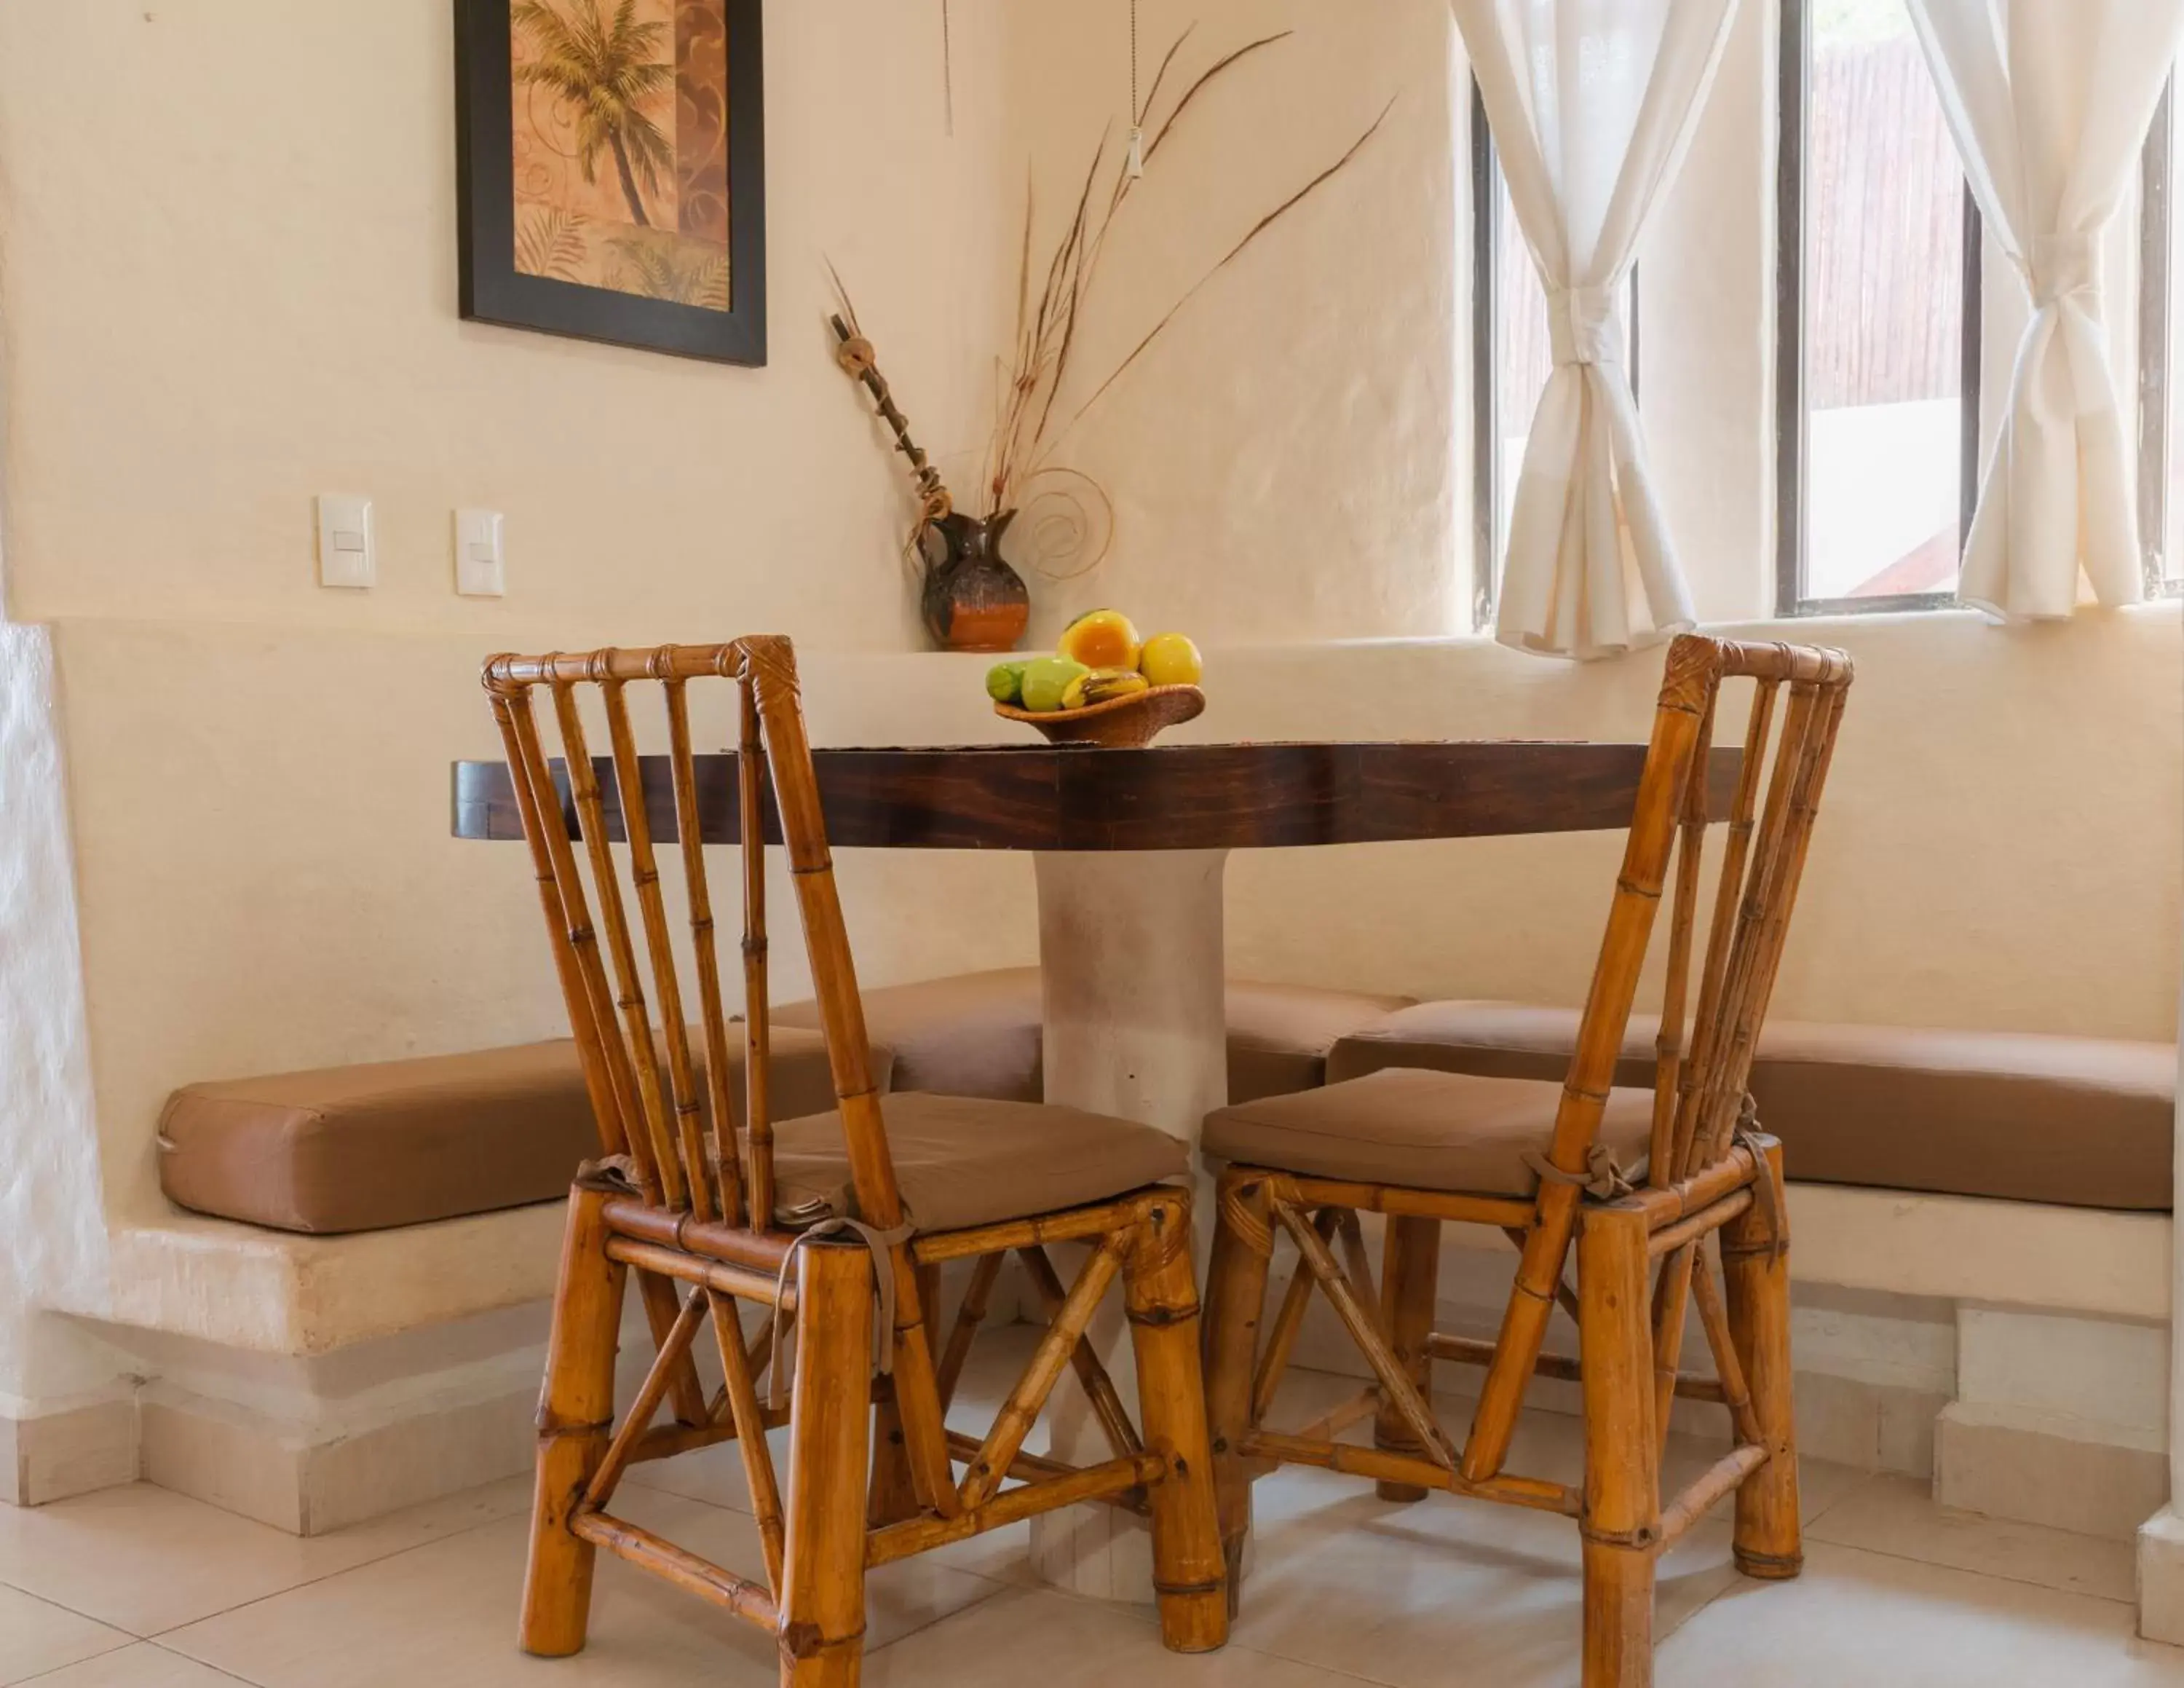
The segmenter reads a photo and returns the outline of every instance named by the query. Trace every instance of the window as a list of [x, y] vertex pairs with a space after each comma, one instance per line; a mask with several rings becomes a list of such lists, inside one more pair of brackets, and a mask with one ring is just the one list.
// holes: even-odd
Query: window
[[1977, 496], [1980, 221], [1903, 0], [1782, 0], [1778, 203], [1778, 612], [1790, 615], [1939, 606], [1954, 602], [1962, 537]]
[[[1470, 130], [1473, 226], [1473, 326], [1474, 555], [1485, 561], [1474, 582], [1474, 627], [1479, 632], [1491, 630], [1517, 481], [1534, 416], [1552, 369], [1546, 295], [1514, 213], [1476, 82], [1473, 83]], [[1621, 299], [1626, 368], [1635, 395], [1640, 381], [1635, 265]]]
[[2171, 350], [2180, 312], [2179, 289], [2184, 286], [2184, 219], [2174, 215], [2172, 202], [2184, 132], [2174, 111], [2174, 79], [2157, 109], [2142, 160], [2141, 248], [2138, 338], [2140, 416], [2139, 519], [2148, 596], [2184, 594], [2184, 394], [2171, 377]]

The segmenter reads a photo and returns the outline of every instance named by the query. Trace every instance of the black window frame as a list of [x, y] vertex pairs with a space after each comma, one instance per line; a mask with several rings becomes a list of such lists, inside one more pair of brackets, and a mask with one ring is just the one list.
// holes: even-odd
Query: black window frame
[[[1955, 608], [1962, 601], [1957, 590], [1836, 598], [1808, 597], [1804, 590], [1806, 555], [1805, 249], [1806, 147], [1811, 47], [1808, 0], [1780, 0], [1778, 81], [1779, 124], [1776, 193], [1776, 615], [1786, 618]], [[1978, 500], [1982, 306], [1982, 221], [1968, 182], [1963, 193], [1962, 313], [1960, 383], [1959, 551]]]

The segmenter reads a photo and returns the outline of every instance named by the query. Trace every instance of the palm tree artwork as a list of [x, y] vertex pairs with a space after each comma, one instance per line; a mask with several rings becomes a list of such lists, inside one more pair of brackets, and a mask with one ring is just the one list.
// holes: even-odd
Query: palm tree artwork
[[588, 184], [595, 181], [600, 153], [610, 150], [632, 218], [641, 227], [652, 226], [638, 182], [657, 194], [660, 169], [673, 165], [673, 150], [668, 140], [642, 106], [672, 86], [675, 66], [663, 50], [664, 24], [637, 20], [636, 0], [620, 0], [610, 25], [600, 11], [600, 0], [573, 0], [572, 11], [566, 14], [550, 0], [518, 0], [510, 13], [513, 26], [527, 36], [538, 56], [513, 67], [516, 84], [547, 89], [574, 111], [578, 165]]
[[686, 226], [677, 147], [678, 80], [694, 74], [677, 35], [704, 25], [682, 15], [719, 12], [718, 1], [691, 0], [513, 0], [508, 9], [516, 165], [515, 257], [521, 272], [722, 310], [728, 308], [727, 244]]

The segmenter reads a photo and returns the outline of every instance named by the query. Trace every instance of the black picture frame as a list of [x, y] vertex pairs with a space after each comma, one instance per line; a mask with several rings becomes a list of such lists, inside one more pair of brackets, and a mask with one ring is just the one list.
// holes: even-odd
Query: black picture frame
[[730, 310], [724, 311], [520, 272], [515, 266], [510, 0], [455, 0], [460, 308], [462, 318], [723, 362], [760, 366], [766, 363], [764, 101], [762, 0], [724, 0], [727, 36]]

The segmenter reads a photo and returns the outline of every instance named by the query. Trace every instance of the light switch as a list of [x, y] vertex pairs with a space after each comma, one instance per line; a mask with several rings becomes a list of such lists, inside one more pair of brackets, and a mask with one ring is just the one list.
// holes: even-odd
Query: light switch
[[369, 589], [376, 584], [376, 562], [371, 502], [369, 497], [321, 494], [317, 499], [320, 584], [329, 588]]
[[502, 512], [476, 509], [460, 509], [455, 513], [456, 591], [462, 595], [500, 596], [505, 593]]

